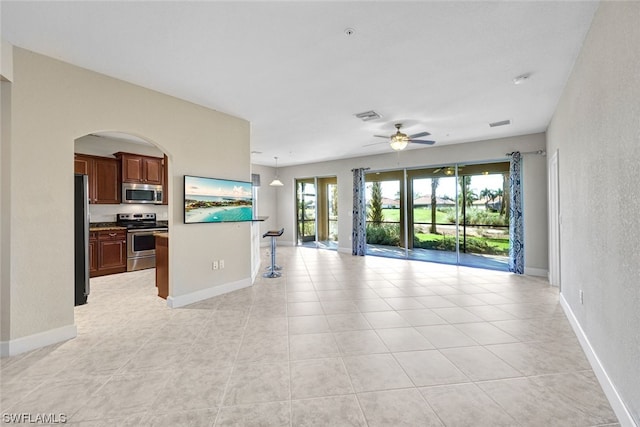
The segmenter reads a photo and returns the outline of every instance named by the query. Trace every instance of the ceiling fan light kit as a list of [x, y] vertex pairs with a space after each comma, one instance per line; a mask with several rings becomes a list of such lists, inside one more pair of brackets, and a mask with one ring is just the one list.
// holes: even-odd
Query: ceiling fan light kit
[[400, 151], [404, 149], [408, 144], [408, 138], [406, 138], [406, 135], [400, 133], [399, 135], [397, 134], [392, 136], [390, 141], [390, 145], [392, 149], [396, 151]]

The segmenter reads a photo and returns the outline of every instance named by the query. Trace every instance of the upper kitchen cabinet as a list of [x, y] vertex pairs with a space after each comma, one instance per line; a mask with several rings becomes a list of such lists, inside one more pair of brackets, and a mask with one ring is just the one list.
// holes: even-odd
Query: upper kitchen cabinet
[[75, 154], [74, 159], [74, 172], [88, 175], [89, 189], [89, 203], [96, 204], [121, 204], [120, 188], [121, 186], [120, 177], [120, 163], [118, 159], [86, 155], [82, 154]]
[[159, 185], [163, 185], [163, 159], [155, 157], [145, 156], [129, 153], [119, 152], [114, 155], [121, 160], [122, 170], [122, 182], [131, 183], [139, 183]]

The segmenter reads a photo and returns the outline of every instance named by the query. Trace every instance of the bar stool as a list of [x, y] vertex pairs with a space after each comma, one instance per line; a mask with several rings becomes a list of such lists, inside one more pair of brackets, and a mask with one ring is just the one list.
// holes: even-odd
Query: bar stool
[[282, 267], [277, 266], [275, 262], [276, 242], [276, 238], [282, 235], [285, 229], [283, 228], [279, 230], [270, 230], [263, 234], [263, 238], [267, 237], [271, 237], [271, 265], [267, 268], [269, 271], [263, 274], [263, 277], [268, 278], [273, 278], [280, 277], [281, 273], [275, 270], [280, 270]]

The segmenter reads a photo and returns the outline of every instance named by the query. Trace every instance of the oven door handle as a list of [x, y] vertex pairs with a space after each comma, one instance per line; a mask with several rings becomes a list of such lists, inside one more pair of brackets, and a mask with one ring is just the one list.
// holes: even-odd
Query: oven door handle
[[148, 229], [128, 230], [129, 235], [130, 234], [152, 234], [158, 232], [168, 232], [168, 228], [156, 228], [152, 229]]

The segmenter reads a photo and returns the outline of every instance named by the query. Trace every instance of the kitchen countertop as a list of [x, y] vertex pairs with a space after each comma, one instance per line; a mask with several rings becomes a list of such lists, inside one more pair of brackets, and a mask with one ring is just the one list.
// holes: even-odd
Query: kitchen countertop
[[126, 227], [116, 225], [115, 223], [90, 223], [89, 231], [99, 231], [120, 230], [126, 230]]

